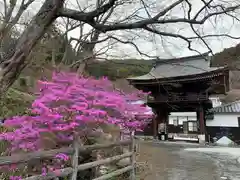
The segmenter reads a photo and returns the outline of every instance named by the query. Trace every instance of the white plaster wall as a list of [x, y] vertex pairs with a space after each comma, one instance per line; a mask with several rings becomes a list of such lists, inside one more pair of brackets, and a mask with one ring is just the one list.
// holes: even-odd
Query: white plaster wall
[[178, 124], [181, 125], [182, 125], [184, 121], [187, 121], [187, 117], [188, 117], [188, 121], [197, 121], [196, 112], [173, 112], [173, 114], [172, 112], [170, 116], [169, 114], [169, 124], [173, 124], [173, 120], [178, 118]]
[[179, 125], [183, 125], [183, 122], [186, 121], [187, 121], [187, 117], [183, 117], [179, 116], [178, 119], [178, 123]]
[[170, 116], [196, 116], [196, 112], [171, 112]]
[[213, 108], [221, 105], [222, 103], [220, 100], [220, 98], [216, 96], [215, 97], [213, 96], [208, 98], [212, 101]]
[[[187, 118], [185, 117], [178, 117], [178, 122], [179, 125], [182, 125], [184, 121], [187, 121]], [[172, 116], [173, 117], [169, 117], [169, 122], [168, 120], [169, 124], [173, 124], [173, 120], [176, 119], [177, 119], [177, 118]], [[197, 121], [197, 118], [195, 117], [188, 117], [188, 121]]]
[[169, 116], [168, 118], [168, 122], [169, 124], [173, 124], [173, 120], [177, 118], [174, 116]]
[[214, 119], [212, 120], [206, 120], [206, 126], [217, 127], [239, 127], [238, 122], [238, 117], [240, 117], [240, 113], [236, 114], [216, 114], [214, 115]]

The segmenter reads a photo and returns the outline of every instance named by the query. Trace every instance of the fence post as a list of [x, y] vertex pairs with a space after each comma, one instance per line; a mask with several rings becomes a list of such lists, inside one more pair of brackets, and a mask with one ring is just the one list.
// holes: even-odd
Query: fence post
[[133, 130], [131, 133], [131, 137], [130, 135], [132, 141], [131, 144], [130, 151], [133, 152], [132, 157], [131, 155], [131, 160], [132, 170], [130, 175], [130, 179], [132, 180], [136, 180], [136, 149], [135, 134]]
[[79, 146], [78, 141], [78, 139], [76, 138], [75, 137], [73, 143], [74, 153], [72, 157], [72, 165], [73, 171], [71, 180], [77, 180], [77, 175], [78, 171], [77, 167], [78, 169], [78, 161], [79, 151], [78, 144]]

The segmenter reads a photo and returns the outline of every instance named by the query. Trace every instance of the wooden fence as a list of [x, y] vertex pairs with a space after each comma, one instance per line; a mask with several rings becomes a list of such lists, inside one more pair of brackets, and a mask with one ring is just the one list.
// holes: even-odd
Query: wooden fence
[[[136, 180], [135, 168], [136, 170], [136, 158], [135, 160], [136, 152], [136, 145], [135, 141], [134, 134], [132, 134], [130, 139], [106, 144], [99, 144], [83, 146], [79, 146], [57, 149], [46, 151], [42, 151], [30, 153], [18, 154], [10, 156], [4, 156], [0, 157], [0, 166], [7, 165], [15, 164], [24, 163], [34, 160], [54, 157], [56, 154], [61, 153], [67, 154], [73, 156], [72, 161], [72, 167], [68, 167], [63, 169], [60, 169], [57, 173], [51, 172], [44, 175], [36, 175], [25, 178], [24, 180], [43, 180], [52, 179], [56, 180], [60, 177], [64, 177], [68, 176], [72, 174], [71, 180], [77, 180], [77, 175], [78, 171], [80, 171], [96, 167], [118, 161], [122, 159], [129, 158], [131, 159], [131, 163], [127, 166], [123, 168], [117, 170], [103, 175], [92, 180], [104, 180], [118, 176], [127, 172], [130, 172], [130, 180]], [[109, 148], [117, 147], [120, 146], [129, 146], [129, 152], [114, 156], [88, 163], [82, 164], [78, 164], [78, 157], [80, 153], [86, 152], [90, 152], [95, 150], [99, 150]]]

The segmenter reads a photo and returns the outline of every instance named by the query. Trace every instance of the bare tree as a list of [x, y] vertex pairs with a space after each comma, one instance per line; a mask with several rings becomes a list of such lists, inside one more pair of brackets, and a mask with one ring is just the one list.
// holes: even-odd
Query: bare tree
[[[3, 4], [4, 12], [1, 18], [1, 20], [0, 25], [1, 23], [0, 30], [0, 54], [1, 60], [7, 59], [11, 54], [12, 53], [11, 51], [7, 52], [4, 51], [4, 41], [6, 41], [6, 39], [11, 32], [12, 28], [17, 24], [19, 23], [19, 20], [21, 16], [22, 16], [24, 12], [34, 1], [35, 0], [19, 0], [21, 1], [13, 0], [3, 0]], [[19, 7], [16, 6], [19, 4]]]
[[[104, 14], [117, 11], [116, 9], [126, 0], [107, 0], [95, 8], [93, 7], [89, 10], [77, 10], [63, 7], [65, 0], [45, 0], [37, 14], [33, 18], [19, 39], [14, 54], [8, 59], [0, 64], [0, 87], [0, 93], [3, 94], [15, 80], [18, 75], [25, 67], [28, 63], [26, 58], [29, 54], [34, 46], [43, 35], [48, 27], [59, 17], [63, 17], [72, 19], [91, 26], [97, 33], [103, 33], [107, 34], [110, 32], [121, 30], [142, 30], [146, 32], [155, 34], [164, 37], [179, 39], [186, 42], [189, 49], [196, 51], [192, 46], [193, 39], [200, 39], [210, 51], [211, 49], [205, 39], [211, 36], [227, 36], [231, 37], [230, 35], [222, 34], [206, 34], [203, 36], [199, 33], [197, 27], [202, 26], [210, 20], [222, 16], [230, 17], [238, 20], [237, 15], [240, 5], [238, 1], [207, 0], [195, 1], [182, 0], [170, 1], [164, 1], [168, 4], [164, 6], [151, 6], [152, 1], [148, 0], [136, 0], [132, 2], [137, 3], [143, 7], [140, 12], [142, 13], [132, 13], [132, 15], [127, 13], [127, 8], [125, 11], [127, 16], [116, 21], [112, 21], [111, 17], [104, 23], [99, 22], [98, 18]], [[192, 32], [190, 35], [186, 35], [176, 32], [168, 32], [165, 25], [174, 26], [178, 24], [183, 24], [191, 28]], [[171, 12], [180, 8], [181, 12], [178, 14], [171, 15]], [[150, 10], [155, 9], [155, 12]], [[145, 10], [143, 14], [143, 8]], [[195, 34], [193, 37], [192, 33]]]
[[[65, 52], [61, 64], [66, 64], [70, 65], [71, 68], [78, 69], [78, 72], [81, 73], [86, 72], [86, 69], [87, 65], [93, 63], [94, 59], [98, 56], [102, 54], [105, 54], [115, 42], [109, 42], [105, 45], [101, 44], [101, 48], [97, 50], [95, 50], [96, 43], [97, 44], [102, 43], [109, 40], [110, 38], [109, 36], [105, 36], [100, 38], [100, 35], [104, 33], [93, 28], [90, 29], [90, 30], [85, 31], [87, 25], [85, 22], [81, 22], [67, 18], [63, 18], [63, 21], [65, 25], [64, 28], [64, 33], [66, 44]], [[105, 24], [107, 21], [111, 16], [114, 11], [114, 8], [120, 4], [118, 4], [114, 6], [107, 12], [102, 14], [98, 17], [96, 18], [96, 22], [100, 23], [101, 24]], [[69, 49], [66, 47], [74, 41], [75, 43], [74, 49], [76, 53], [76, 59], [72, 60], [72, 59], [67, 58], [67, 50]], [[68, 38], [69, 31], [76, 30], [74, 29], [78, 29], [79, 33], [79, 37], [74, 37]], [[92, 6], [88, 5], [85, 7], [81, 7], [79, 0], [76, 0], [77, 4], [76, 8], [80, 11], [89, 9]], [[96, 0], [96, 4], [94, 4], [94, 5], [96, 9], [103, 5], [105, 1], [101, 0]], [[121, 4], [128, 3], [126, 2], [121, 2]], [[89, 25], [88, 28], [89, 29]]]

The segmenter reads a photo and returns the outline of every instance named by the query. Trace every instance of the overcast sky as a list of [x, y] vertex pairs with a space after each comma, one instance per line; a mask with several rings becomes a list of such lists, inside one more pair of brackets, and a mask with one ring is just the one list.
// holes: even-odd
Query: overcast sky
[[[167, 37], [160, 37], [157, 35], [151, 34], [141, 30], [134, 30], [130, 32], [122, 31], [111, 33], [115, 36], [119, 37], [123, 40], [135, 39], [132, 41], [138, 46], [141, 51], [147, 54], [154, 56], [158, 56], [162, 58], [181, 56], [186, 56], [191, 55], [196, 53], [192, 52], [187, 49], [187, 44], [179, 39], [175, 39]], [[227, 33], [233, 36], [240, 36], [239, 30], [240, 28], [240, 23], [237, 21], [232, 22], [232, 18], [226, 17], [222, 17], [215, 20], [211, 18], [212, 22], [208, 22], [203, 26], [197, 28], [205, 34]], [[139, 55], [135, 49], [135, 48], [129, 45], [126, 45], [119, 43], [113, 45], [112, 49], [105, 54], [115, 56], [121, 58], [146, 58]], [[221, 51], [225, 48], [232, 47], [239, 43], [239, 40], [235, 40], [227, 38], [212, 38], [207, 41], [214, 53]], [[182, 35], [193, 35], [189, 28], [185, 25], [181, 24], [172, 24], [170, 25], [164, 25], [156, 26], [157, 29], [161, 29], [161, 31], [168, 32], [179, 33]], [[125, 18], [134, 11], [139, 8], [139, 4], [133, 4], [118, 8], [115, 13], [110, 20], [114, 21]], [[155, 3], [151, 0], [146, 0], [147, 3], [153, 3], [152, 8], [150, 14], [153, 15], [165, 7], [167, 3], [173, 2], [173, 0], [162, 0]], [[33, 14], [37, 12], [42, 4], [40, 0], [36, 0], [29, 8], [22, 19], [25, 21], [30, 19]], [[184, 14], [183, 7], [179, 6], [170, 12], [169, 17], [182, 17]], [[199, 51], [204, 52], [208, 51], [200, 41], [195, 42], [193, 47]], [[83, 8], [90, 5], [94, 5], [95, 0], [78, 0]], [[193, 0], [190, 2], [194, 2], [193, 8], [195, 12], [201, 7], [201, 3], [199, 3], [199, 0]], [[79, 34], [79, 28], [70, 33], [70, 36], [78, 38]], [[71, 3], [71, 8], [76, 7], [76, 0], [68, 0], [68, 3]], [[108, 42], [98, 44], [96, 49], [100, 49], [105, 46]], [[148, 15], [143, 11], [139, 11], [138, 16], [146, 17]], [[86, 32], [91, 28], [86, 26], [85, 30]], [[3, 7], [0, 3], [1, 9]], [[229, 3], [231, 0], [228, 0]]]
[[[182, 56], [186, 56], [197, 53], [188, 50], [186, 43], [179, 39], [172, 38], [166, 37], [161, 37], [157, 35], [151, 34], [145, 31], [136, 30], [132, 30], [131, 32], [122, 31], [113, 33], [124, 40], [132, 39], [134, 36], [134, 42], [139, 48], [143, 53], [159, 56], [163, 58], [170, 57]], [[239, 30], [240, 28], [240, 24], [237, 20], [233, 22], [233, 18], [222, 16], [216, 19], [212, 18], [212, 19], [202, 26], [196, 28], [203, 34], [229, 34], [233, 36], [240, 36]], [[227, 38], [208, 38], [207, 41], [214, 53], [219, 52], [226, 48], [234, 46], [239, 43], [239, 40], [235, 40]], [[131, 45], [127, 45], [118, 43], [117, 45], [113, 46], [112, 50], [107, 53], [113, 55], [124, 58], [129, 57], [135, 57], [142, 58], [137, 52]], [[181, 24], [169, 25], [165, 25], [155, 26], [162, 31], [167, 32], [172, 32], [187, 36], [191, 34], [194, 35], [191, 29], [185, 25]], [[133, 4], [117, 9], [112, 21], [117, 20], [121, 18], [127, 17], [132, 12], [139, 8], [139, 4]], [[175, 0], [166, 0], [156, 1], [155, 5], [152, 0], [146, 0], [145, 3], [153, 3], [152, 8], [149, 13], [152, 15], [162, 10], [167, 4], [171, 4]], [[178, 6], [177, 8], [173, 9], [169, 15], [169, 17], [184, 17], [184, 9], [187, 7]], [[201, 41], [197, 41], [192, 45], [195, 49], [201, 52], [209, 51]], [[197, 0], [192, 0], [193, 4], [193, 14], [201, 8], [202, 4]], [[146, 12], [142, 10], [138, 12], [138, 16], [147, 17]], [[71, 33], [72, 36], [76, 36], [78, 34], [77, 30]], [[100, 48], [105, 45], [104, 44], [98, 44], [96, 48]], [[85, 1], [81, 1], [84, 7]], [[228, 4], [229, 2], [232, 0], [228, 0]]]

